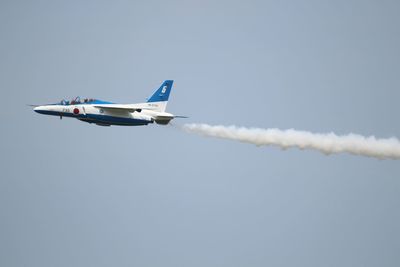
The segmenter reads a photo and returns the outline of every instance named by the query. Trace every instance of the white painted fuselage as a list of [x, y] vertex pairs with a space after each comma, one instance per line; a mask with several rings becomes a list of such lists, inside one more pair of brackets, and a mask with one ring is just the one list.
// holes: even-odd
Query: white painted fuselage
[[36, 106], [33, 111], [41, 114], [48, 115], [59, 116], [60, 118], [67, 117], [75, 118], [85, 122], [92, 123], [103, 126], [118, 125], [135, 126], [142, 125], [146, 125], [150, 123], [167, 124], [176, 117], [173, 114], [165, 112], [168, 101], [170, 91], [172, 87], [173, 81], [167, 80], [162, 85], [149, 99], [147, 103], [131, 104], [119, 104], [91, 99], [86, 99], [83, 101], [77, 98], [70, 102], [64, 100], [59, 103], [55, 104]]

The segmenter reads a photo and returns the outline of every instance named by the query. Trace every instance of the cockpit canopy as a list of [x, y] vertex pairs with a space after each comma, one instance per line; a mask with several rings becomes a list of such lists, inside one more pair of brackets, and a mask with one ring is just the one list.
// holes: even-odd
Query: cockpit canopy
[[69, 105], [86, 104], [94, 104], [95, 102], [99, 102], [99, 100], [94, 99], [90, 98], [86, 98], [82, 100], [81, 99], [79, 96], [77, 97], [76, 97], [70, 101], [64, 99], [59, 103], [57, 104], [61, 105], [65, 105], [65, 106]]

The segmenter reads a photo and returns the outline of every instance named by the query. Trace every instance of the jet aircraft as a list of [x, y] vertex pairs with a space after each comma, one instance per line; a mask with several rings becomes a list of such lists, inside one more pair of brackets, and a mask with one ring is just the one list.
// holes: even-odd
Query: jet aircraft
[[113, 125], [128, 126], [133, 126], [146, 125], [154, 122], [158, 124], [167, 125], [173, 118], [187, 118], [183, 116], [174, 116], [173, 114], [165, 112], [173, 82], [173, 80], [166, 80], [161, 86], [145, 103], [131, 104], [120, 104], [94, 99], [81, 99], [77, 97], [71, 101], [62, 100], [61, 102], [53, 104], [34, 106], [34, 111], [41, 114], [57, 116], [61, 119], [64, 117], [71, 117], [89, 123], [93, 123], [100, 126], [109, 126]]

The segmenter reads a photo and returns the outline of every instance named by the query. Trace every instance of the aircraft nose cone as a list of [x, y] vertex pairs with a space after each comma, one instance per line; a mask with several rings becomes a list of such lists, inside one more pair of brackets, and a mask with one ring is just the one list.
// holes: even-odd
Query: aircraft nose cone
[[37, 106], [39, 107], [35, 107], [33, 110], [36, 112], [40, 114], [44, 114], [44, 110], [45, 111], [43, 107], [41, 106]]

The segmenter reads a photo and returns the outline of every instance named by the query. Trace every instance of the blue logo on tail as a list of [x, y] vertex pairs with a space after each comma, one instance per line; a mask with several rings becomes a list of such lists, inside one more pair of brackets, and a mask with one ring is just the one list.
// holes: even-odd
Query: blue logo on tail
[[168, 100], [173, 83], [173, 80], [166, 80], [154, 94], [149, 98], [147, 102], [157, 102], [168, 101]]

